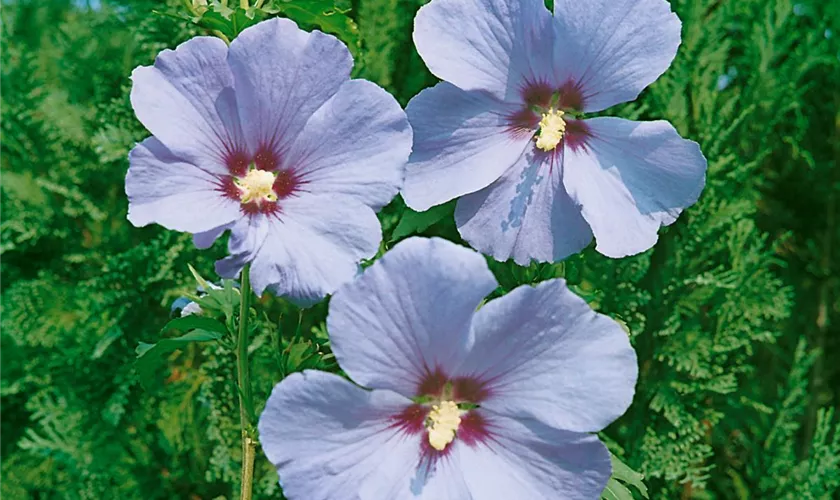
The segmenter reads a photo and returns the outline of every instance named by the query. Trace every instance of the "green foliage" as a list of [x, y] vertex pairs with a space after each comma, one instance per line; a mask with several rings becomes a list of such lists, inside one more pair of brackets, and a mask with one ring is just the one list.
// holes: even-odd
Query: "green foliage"
[[[224, 254], [224, 243], [199, 253], [189, 237], [154, 227], [138, 229], [127, 223], [123, 185], [129, 148], [147, 135], [130, 110], [128, 75], [135, 66], [150, 64], [157, 53], [198, 34], [220, 32], [231, 38], [247, 24], [272, 15], [288, 16], [305, 26], [337, 34], [355, 51], [357, 76], [380, 83], [403, 103], [434, 82], [411, 44], [411, 28], [420, 0], [357, 0], [350, 2], [274, 0], [246, 10], [231, 2], [199, 2], [142, 0], [104, 1], [94, 9], [71, 3], [18, 0], [3, 4], [2, 99], [2, 185], [0, 234], [2, 261], [2, 496], [10, 498], [235, 498], [239, 476], [240, 445], [234, 353], [228, 335], [238, 310], [238, 293], [230, 282], [197, 298], [194, 275], [213, 276], [212, 261]], [[671, 0], [683, 23], [683, 44], [672, 68], [638, 100], [610, 111], [634, 119], [668, 119], [686, 136], [699, 142], [709, 160], [707, 185], [700, 202], [662, 233], [655, 249], [638, 256], [612, 261], [590, 249], [559, 264], [523, 266], [489, 261], [500, 283], [497, 296], [517, 286], [561, 276], [596, 309], [617, 319], [628, 331], [639, 356], [640, 374], [634, 406], [602, 435], [616, 458], [607, 498], [830, 499], [840, 492], [840, 435], [836, 413], [840, 383], [838, 322], [840, 311], [838, 204], [840, 147], [840, 6], [814, 0]], [[326, 303], [304, 310], [266, 295], [251, 314], [254, 327], [250, 351], [257, 412], [275, 383], [290, 373], [309, 368], [338, 371], [325, 330]], [[450, 204], [418, 215], [397, 199], [380, 213], [387, 248], [413, 233], [459, 240]], [[186, 295], [198, 300], [206, 315], [170, 324], [176, 331], [166, 331], [171, 301]], [[258, 454], [256, 498], [280, 497], [273, 467]], [[210, 342], [184, 342], [183, 334], [219, 338]], [[134, 349], [143, 342], [147, 349], [136, 366]]]

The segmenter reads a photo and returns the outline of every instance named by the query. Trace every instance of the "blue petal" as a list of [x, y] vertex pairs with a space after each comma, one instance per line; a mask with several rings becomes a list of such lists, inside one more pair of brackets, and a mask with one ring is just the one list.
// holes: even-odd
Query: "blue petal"
[[232, 228], [229, 249], [231, 256], [216, 263], [217, 272], [224, 277], [233, 278], [247, 262], [251, 262], [251, 283], [256, 294], [260, 295], [268, 289], [301, 305], [312, 305], [357, 275], [360, 259], [374, 257], [381, 240], [381, 227], [373, 210], [350, 197], [336, 194], [324, 195], [306, 193], [281, 200], [282, 209], [279, 215], [258, 215], [244, 218]]
[[242, 125], [250, 152], [254, 154], [263, 146], [273, 146], [281, 153], [291, 145], [314, 112], [332, 96], [348, 80], [353, 61], [346, 46], [335, 37], [316, 31], [309, 33], [302, 30], [291, 20], [276, 18], [260, 23], [243, 31], [230, 45], [229, 64], [234, 76]]
[[[334, 374], [312, 371], [290, 375], [275, 387], [259, 420], [260, 441], [266, 456], [277, 468], [285, 496], [291, 500], [359, 500], [366, 497], [372, 500], [410, 498], [410, 480], [420, 460], [420, 441], [422, 434], [405, 434], [392, 419], [412, 403], [409, 399], [389, 391], [366, 391]], [[383, 495], [387, 491], [403, 493], [399, 495]]]
[[617, 104], [635, 99], [639, 93], [667, 70], [674, 58], [680, 43], [681, 23], [666, 0], [555, 0], [554, 5], [556, 27], [555, 50], [555, 66], [559, 81], [573, 81], [582, 92], [585, 112], [596, 112]]
[[240, 203], [225, 196], [219, 188], [219, 180], [217, 176], [176, 156], [155, 137], [151, 137], [134, 147], [129, 155], [130, 166], [126, 178], [125, 190], [129, 201], [128, 220], [136, 226], [144, 226], [151, 223], [156, 223], [172, 230], [194, 233], [200, 233], [231, 222], [240, 216]]
[[683, 139], [669, 123], [664, 121], [636, 122], [615, 118], [596, 118], [585, 121], [590, 133], [583, 148], [567, 148], [565, 152], [563, 182], [572, 199], [582, 207], [582, 214], [590, 225], [597, 241], [597, 250], [608, 257], [621, 257], [642, 252], [652, 247], [657, 240], [660, 226], [673, 223], [682, 210], [696, 202], [705, 184], [706, 160], [695, 142]]
[[513, 258], [516, 263], [526, 266], [533, 260], [540, 262], [556, 262], [586, 247], [592, 239], [592, 232], [580, 213], [580, 209], [570, 199], [562, 184], [562, 165], [553, 161], [553, 156], [530, 151], [526, 152], [504, 176], [490, 186], [476, 193], [465, 196], [458, 201], [455, 217], [461, 236], [476, 249], [501, 261]]
[[427, 375], [437, 368], [450, 371], [459, 364], [466, 352], [469, 342], [469, 330], [475, 309], [484, 297], [496, 288], [497, 284], [484, 259], [480, 254], [441, 239], [410, 238], [398, 244], [370, 267], [356, 280], [336, 292], [331, 301], [327, 323], [334, 353], [343, 370], [356, 382], [367, 387], [393, 390], [410, 397], [418, 395], [418, 387]]
[[531, 134], [515, 134], [511, 132], [509, 116], [518, 111], [518, 107], [507, 105], [481, 92], [465, 92], [450, 84], [444, 82], [420, 93], [411, 100], [406, 110], [414, 132], [414, 149], [407, 165], [403, 198], [411, 208], [421, 211], [463, 195], [483, 189], [495, 181], [513, 165], [530, 143]]
[[228, 224], [222, 225], [203, 232], [194, 234], [193, 239], [194, 245], [199, 249], [206, 249], [210, 248], [218, 237], [233, 226], [233, 222]]
[[393, 97], [375, 84], [362, 80], [352, 80], [343, 84], [336, 93], [313, 114], [286, 155], [286, 161], [293, 166], [297, 176], [309, 191], [321, 194], [337, 193], [355, 198], [360, 202], [377, 209], [387, 204], [397, 193], [402, 185], [405, 165], [412, 147], [412, 133], [405, 113]]
[[492, 438], [471, 446], [459, 446], [456, 455], [471, 496], [455, 497], [450, 498], [469, 498], [473, 500], [521, 499], [546, 499], [587, 500], [596, 499], [604, 488], [611, 474], [611, 466], [609, 452], [596, 436], [554, 429], [536, 421], [512, 419], [479, 409], [492, 430]]
[[132, 74], [131, 103], [138, 118], [173, 154], [211, 173], [226, 175], [225, 154], [244, 144], [233, 89], [233, 77], [226, 61], [228, 49], [224, 42], [214, 37], [196, 37], [180, 45], [174, 50], [165, 50], [158, 55], [153, 67], [137, 67]]
[[413, 37], [419, 53], [434, 75], [465, 90], [484, 90], [501, 99], [519, 102], [522, 85], [527, 81], [544, 81], [552, 75], [552, 44], [554, 33], [551, 14], [547, 10], [542, 0], [434, 0], [420, 9], [416, 17]]
[[594, 432], [602, 429], [621, 415], [631, 403], [638, 371], [636, 357], [626, 333], [614, 320], [594, 312], [585, 302], [570, 291], [562, 280], [549, 280], [535, 287], [521, 286], [503, 297], [489, 302], [476, 313], [473, 328], [475, 343], [468, 357], [457, 374], [487, 382], [488, 399], [481, 401], [481, 408], [513, 418], [535, 419], [556, 428], [577, 432]]

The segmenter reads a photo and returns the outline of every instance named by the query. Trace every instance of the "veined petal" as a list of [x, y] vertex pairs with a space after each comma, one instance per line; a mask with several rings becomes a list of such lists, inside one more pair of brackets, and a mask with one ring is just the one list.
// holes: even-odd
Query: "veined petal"
[[277, 215], [255, 215], [233, 227], [229, 247], [231, 256], [218, 262], [216, 268], [221, 276], [230, 278], [236, 275], [247, 262], [251, 262], [251, 283], [256, 294], [260, 295], [269, 287], [276, 295], [285, 297], [303, 306], [315, 303], [358, 274], [360, 259], [372, 257], [377, 251], [381, 237], [381, 227], [372, 209], [347, 196], [337, 195], [317, 195], [308, 193], [281, 200], [281, 212]]
[[418, 395], [418, 389], [425, 379], [437, 369], [447, 371], [458, 365], [466, 352], [469, 342], [469, 329], [475, 309], [486, 295], [496, 288], [497, 284], [481, 254], [441, 239], [410, 238], [398, 244], [370, 267], [358, 278], [335, 293], [331, 300], [327, 324], [334, 354], [344, 371], [356, 382], [367, 387], [389, 389], [411, 397]]
[[611, 474], [611, 466], [609, 452], [596, 436], [555, 429], [537, 421], [514, 419], [478, 409], [482, 413], [493, 435], [492, 439], [479, 442], [472, 446], [460, 446], [457, 451], [460, 466], [470, 493], [471, 500], [521, 499], [546, 499], [591, 500], [599, 497]]
[[[216, 271], [221, 277], [231, 279], [235, 278], [246, 264], [253, 261], [255, 255], [262, 247], [268, 235], [269, 225], [263, 216], [246, 216], [236, 221], [232, 227], [228, 245], [229, 256], [216, 262], [215, 267]], [[264, 290], [254, 291], [261, 295]]]
[[499, 99], [519, 102], [523, 84], [527, 81], [541, 81], [551, 75], [553, 30], [551, 15], [541, 0], [434, 0], [421, 8], [416, 15], [413, 37], [418, 52], [434, 75], [464, 90], [487, 91]]
[[228, 60], [235, 80], [240, 114], [250, 152], [254, 154], [264, 145], [282, 152], [292, 144], [312, 114], [335, 93], [348, 79], [353, 63], [351, 55], [345, 45], [335, 37], [316, 31], [310, 33], [302, 30], [290, 19], [273, 18], [246, 29], [231, 42]]
[[352, 80], [344, 83], [333, 96], [314, 113], [286, 155], [286, 162], [293, 167], [306, 189], [321, 194], [337, 193], [355, 198], [360, 202], [378, 209], [390, 202], [402, 186], [405, 164], [411, 151], [412, 135], [405, 113], [395, 99], [383, 89], [370, 82], [362, 80]]
[[585, 112], [596, 112], [617, 104], [633, 100], [649, 85], [665, 72], [673, 60], [680, 44], [681, 23], [666, 0], [555, 0], [554, 7], [556, 28], [555, 51], [555, 65], [558, 81], [572, 81], [582, 92]]
[[590, 135], [586, 140], [585, 147], [565, 149], [563, 182], [572, 199], [582, 207], [582, 213], [595, 234], [598, 252], [611, 257], [621, 257], [642, 252], [652, 247], [657, 240], [659, 226], [672, 224], [683, 210], [697, 201], [705, 182], [706, 161], [696, 143], [681, 138], [672, 125], [665, 121], [637, 122], [615, 118], [596, 118], [585, 121]]
[[[260, 441], [266, 456], [277, 468], [284, 493], [290, 500], [379, 500], [383, 498], [407, 499], [412, 469], [420, 462], [420, 434], [407, 434], [394, 424], [393, 417], [412, 403], [409, 399], [389, 391], [367, 391], [336, 375], [318, 371], [306, 371], [290, 375], [275, 387], [259, 420]], [[390, 490], [404, 492], [399, 496], [383, 496], [378, 493]]]
[[153, 66], [136, 68], [132, 74], [131, 103], [137, 117], [155, 137], [177, 156], [211, 173], [226, 174], [225, 155], [241, 146], [243, 140], [233, 87], [233, 77], [226, 61], [228, 49], [224, 42], [214, 37], [196, 37], [180, 45], [174, 50], [165, 50], [158, 55]]
[[421, 453], [425, 445], [421, 442], [427, 440], [426, 433], [422, 432], [414, 436], [411, 442], [416, 445], [416, 456], [411, 460], [400, 460], [396, 457], [384, 457], [376, 473], [363, 483], [359, 492], [359, 500], [415, 500], [470, 499], [470, 493], [464, 480], [457, 454], [453, 451], [461, 444], [456, 441], [449, 445], [453, 449], [445, 455], [428, 455]]
[[129, 155], [130, 166], [126, 178], [125, 190], [129, 200], [128, 220], [137, 227], [157, 223], [171, 230], [198, 233], [229, 223], [240, 216], [240, 204], [224, 195], [220, 188], [219, 178], [176, 156], [154, 137], [150, 137], [134, 147]]
[[636, 357], [626, 333], [614, 320], [596, 313], [580, 298], [568, 290], [563, 280], [550, 280], [533, 287], [521, 286], [501, 298], [490, 301], [477, 312], [473, 324], [475, 344], [457, 374], [484, 381], [487, 398], [480, 403], [483, 409], [513, 418], [533, 418], [553, 427], [576, 432], [594, 432], [600, 430], [623, 414], [632, 401], [638, 371]]
[[211, 247], [219, 236], [221, 236], [224, 232], [232, 227], [234, 223], [232, 221], [231, 223], [219, 226], [203, 232], [194, 234], [193, 239], [194, 245], [199, 249], [206, 249]]
[[586, 247], [592, 239], [592, 232], [580, 213], [580, 209], [570, 199], [562, 183], [562, 165], [560, 160], [553, 161], [554, 155], [536, 153], [533, 149], [525, 152], [511, 169], [492, 185], [478, 192], [465, 196], [458, 201], [455, 217], [460, 234], [474, 248], [503, 262], [511, 258], [518, 264], [526, 266], [533, 260], [540, 262], [557, 262]]
[[414, 133], [414, 148], [406, 168], [406, 179], [402, 194], [407, 204], [415, 210], [422, 211], [460, 196], [483, 189], [495, 181], [515, 163], [529, 145], [532, 134], [518, 134], [511, 131], [509, 117], [518, 110], [484, 93], [463, 91], [451, 84], [443, 82], [421, 92], [410, 101], [406, 110]]

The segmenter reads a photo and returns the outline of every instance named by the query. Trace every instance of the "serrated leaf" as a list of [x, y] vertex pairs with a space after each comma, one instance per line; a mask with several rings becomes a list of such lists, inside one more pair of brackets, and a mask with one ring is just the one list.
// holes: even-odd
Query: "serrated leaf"
[[[643, 481], [644, 475], [633, 470], [618, 458], [611, 453], [612, 473], [612, 478], [626, 484], [633, 486], [641, 493], [644, 498], [649, 498], [648, 491], [646, 486]], [[629, 498], [633, 499], [632, 494]]]
[[299, 24], [318, 27], [324, 32], [333, 34], [346, 43], [351, 52], [356, 56], [360, 45], [358, 25], [346, 14], [350, 9], [350, 2], [342, 0], [279, 0], [272, 3], [270, 7], [262, 8], [264, 12], [274, 14], [279, 13], [295, 21]]
[[194, 301], [204, 310], [222, 313], [229, 322], [234, 316], [234, 311], [239, 307], [240, 299], [240, 291], [235, 287], [233, 280], [223, 280], [221, 288], [215, 287], [206, 288], [206, 295], [198, 298]]
[[188, 268], [201, 289], [206, 290], [211, 288], [208, 283], [206, 279], [204, 279], [192, 265], [188, 263]]
[[218, 340], [222, 338], [222, 333], [204, 330], [194, 330], [180, 337], [164, 339], [154, 344], [150, 344], [141, 342], [136, 349], [137, 357], [134, 365], [136, 373], [141, 385], [149, 391], [154, 386], [168, 355], [177, 350], [193, 342], [198, 342]]
[[161, 333], [171, 330], [179, 330], [183, 331], [196, 330], [205, 330], [211, 332], [222, 334], [227, 333], [227, 329], [224, 324], [212, 318], [192, 315], [184, 317], [177, 318], [170, 321], [162, 328]]
[[155, 13], [184, 21], [190, 22], [204, 29], [221, 33], [230, 41], [245, 29], [263, 20], [267, 16], [265, 11], [253, 8], [244, 9], [240, 7], [232, 8], [220, 2], [216, 1], [200, 11], [194, 16], [178, 16], [156, 11]]
[[171, 320], [163, 327], [162, 332], [173, 330], [192, 330], [180, 337], [163, 339], [156, 343], [148, 343], [140, 342], [136, 349], [137, 358], [134, 364], [137, 376], [142, 386], [148, 390], [154, 386], [168, 355], [177, 350], [182, 348], [190, 343], [217, 340], [221, 339], [227, 331], [226, 327], [215, 319], [197, 316], [188, 316]]
[[619, 482], [613, 477], [611, 477], [601, 495], [601, 499], [606, 500], [635, 500], [629, 489]]
[[194, 21], [195, 24], [205, 29], [212, 31], [218, 31], [225, 35], [229, 40], [235, 37], [236, 33], [230, 20], [225, 18], [221, 13], [213, 10], [208, 10], [201, 15], [201, 17]]
[[421, 232], [454, 213], [455, 202], [451, 202], [433, 207], [424, 212], [415, 212], [407, 207], [402, 217], [391, 235], [391, 242]]

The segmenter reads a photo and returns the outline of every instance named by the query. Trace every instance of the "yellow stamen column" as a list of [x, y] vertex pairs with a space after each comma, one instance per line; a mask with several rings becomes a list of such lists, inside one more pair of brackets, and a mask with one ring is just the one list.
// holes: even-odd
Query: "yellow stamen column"
[[564, 135], [566, 128], [566, 123], [563, 117], [564, 111], [552, 108], [547, 112], [542, 114], [542, 118], [539, 124], [540, 129], [536, 138], [536, 146], [540, 149], [547, 152], [553, 150], [561, 141]]
[[273, 185], [275, 181], [275, 174], [268, 171], [257, 169], [252, 169], [243, 177], [235, 180], [236, 185], [240, 191], [241, 203], [245, 204], [253, 201], [260, 202], [264, 200], [269, 201], [277, 201], [277, 196], [273, 189]]
[[457, 404], [451, 401], [445, 401], [437, 405], [433, 405], [426, 421], [426, 425], [430, 445], [436, 450], [441, 451], [450, 443], [454, 440], [456, 433], [461, 421], [462, 410], [458, 408]]

